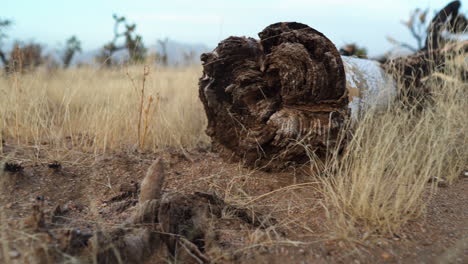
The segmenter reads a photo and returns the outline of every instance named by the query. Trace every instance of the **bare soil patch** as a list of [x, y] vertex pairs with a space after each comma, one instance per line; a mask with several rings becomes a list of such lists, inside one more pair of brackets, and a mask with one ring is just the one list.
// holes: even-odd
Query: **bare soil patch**
[[[438, 189], [429, 203], [425, 217], [408, 223], [402, 232], [392, 237], [369, 237], [357, 243], [329, 239], [331, 230], [327, 226], [327, 212], [322, 205], [323, 200], [319, 182], [304, 169], [271, 173], [246, 169], [238, 163], [226, 163], [216, 154], [203, 150], [183, 153], [169, 150], [157, 153], [137, 153], [123, 152], [96, 156], [79, 152], [63, 151], [64, 160], [56, 161], [46, 145], [33, 148], [20, 147], [5, 143], [2, 158], [21, 165], [22, 169], [16, 172], [1, 171], [2, 188], [0, 199], [3, 214], [2, 227], [10, 239], [7, 252], [14, 263], [22, 263], [32, 251], [28, 243], [28, 236], [41, 237], [40, 233], [48, 233], [31, 226], [37, 211], [33, 206], [39, 203], [49, 226], [53, 223], [53, 230], [62, 230], [68, 240], [73, 233], [83, 241], [99, 228], [109, 228], [120, 224], [128, 219], [136, 209], [136, 184], [141, 182], [148, 168], [155, 158], [162, 157], [166, 165], [166, 180], [163, 192], [189, 197], [197, 192], [215, 194], [227, 203], [250, 210], [259, 216], [274, 219], [274, 224], [261, 226], [250, 223], [231, 210], [222, 210], [220, 217], [210, 218], [208, 224], [213, 242], [205, 243], [204, 253], [214, 262], [225, 263], [387, 263], [466, 263], [468, 259], [466, 222], [468, 209], [468, 199], [467, 195], [468, 179], [461, 177], [454, 185]], [[145, 263], [164, 263], [169, 255], [163, 250], [155, 250]], [[71, 254], [83, 254], [84, 245], [76, 244], [71, 247], [65, 240], [63, 250]], [[43, 238], [40, 243], [53, 243]]]

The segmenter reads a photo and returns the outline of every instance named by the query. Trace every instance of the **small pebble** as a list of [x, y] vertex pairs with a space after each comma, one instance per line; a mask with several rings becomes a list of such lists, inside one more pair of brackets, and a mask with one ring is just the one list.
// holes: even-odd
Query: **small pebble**
[[438, 187], [442, 187], [443, 188], [448, 186], [448, 183], [444, 180], [439, 180], [437, 183]]
[[391, 258], [391, 255], [389, 253], [385, 252], [381, 254], [381, 256], [383, 259], [387, 259]]
[[13, 258], [14, 259], [19, 257], [20, 255], [20, 253], [19, 252], [15, 250], [11, 250], [9, 253], [10, 258]]

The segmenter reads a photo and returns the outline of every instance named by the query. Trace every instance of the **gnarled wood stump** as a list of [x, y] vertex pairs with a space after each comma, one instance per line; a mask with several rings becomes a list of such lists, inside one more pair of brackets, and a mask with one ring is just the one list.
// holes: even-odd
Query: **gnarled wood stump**
[[313, 149], [318, 156], [325, 155], [326, 151], [337, 144], [336, 140], [345, 120], [349, 116], [348, 101], [345, 85], [345, 73], [342, 60], [338, 51], [331, 41], [321, 33], [303, 24], [293, 23], [279, 23], [271, 25], [259, 33], [260, 41], [244, 37], [231, 37], [221, 42], [213, 52], [202, 55], [203, 67], [203, 75], [199, 84], [199, 94], [208, 118], [207, 134], [213, 139], [214, 148], [225, 155], [244, 160], [247, 165], [269, 169], [280, 169], [292, 163], [303, 163], [309, 159], [306, 148]]

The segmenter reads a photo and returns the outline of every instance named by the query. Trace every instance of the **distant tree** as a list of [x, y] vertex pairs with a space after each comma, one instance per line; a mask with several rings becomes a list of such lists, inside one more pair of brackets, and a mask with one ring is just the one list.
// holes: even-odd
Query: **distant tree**
[[193, 63], [196, 56], [196, 52], [193, 50], [189, 50], [191, 51], [186, 52], [188, 51], [183, 52], [183, 61], [185, 65], [188, 65]]
[[[120, 50], [127, 49], [130, 60], [130, 62], [136, 63], [144, 61], [146, 54], [147, 50], [142, 42], [142, 38], [139, 34], [135, 34], [136, 24], [129, 24], [124, 16], [118, 16], [114, 14], [113, 19], [115, 20], [114, 29], [114, 36], [112, 40], [103, 47], [100, 53], [97, 57], [98, 61], [108, 66], [113, 65], [112, 56], [115, 52]], [[124, 43], [120, 45], [116, 43], [122, 38], [124, 39]], [[123, 24], [124, 29], [123, 33], [118, 31]]]
[[66, 42], [65, 50], [63, 55], [62, 58], [63, 66], [64, 68], [68, 68], [75, 54], [80, 52], [82, 51], [81, 47], [81, 43], [79, 39], [75, 36], [71, 36]]
[[346, 56], [353, 56], [361, 58], [367, 58], [367, 50], [365, 47], [361, 47], [359, 46], [355, 43], [349, 43], [351, 44], [347, 44], [339, 49], [340, 53], [340, 54]]
[[9, 63], [5, 53], [3, 49], [3, 41], [6, 37], [7, 39], [7, 33], [6, 35], [5, 30], [9, 28], [11, 26], [12, 22], [11, 20], [3, 19], [0, 18], [0, 60], [3, 64], [5, 68], [7, 67]]
[[3, 41], [7, 36], [5, 30], [9, 28], [12, 24], [11, 20], [4, 19], [0, 19], [0, 60], [2, 63], [6, 72], [23, 72], [27, 70], [33, 70], [40, 65], [44, 63], [43, 48], [41, 44], [31, 41], [27, 43], [16, 41], [13, 45], [13, 49], [8, 53], [4, 50]]
[[164, 66], [168, 66], [168, 52], [167, 48], [168, 46], [169, 40], [170, 39], [166, 38], [163, 40], [158, 40], [158, 44], [160, 48], [160, 49], [157, 53], [157, 62], [161, 63]]
[[7, 37], [7, 36], [4, 31], [6, 29], [12, 24], [12, 21], [7, 19], [1, 19], [0, 17], [0, 44], [2, 40]]
[[418, 8], [412, 11], [411, 11], [409, 19], [401, 22], [410, 32], [412, 37], [416, 40], [416, 46], [408, 43], [399, 41], [393, 37], [387, 36], [387, 40], [395, 45], [409, 49], [414, 52], [415, 52], [423, 48], [427, 33], [426, 31], [428, 26], [426, 22], [427, 14], [429, 10], [428, 9], [424, 10]]
[[10, 53], [9, 59], [7, 65], [9, 71], [14, 72], [18, 72], [22, 73], [26, 71], [35, 70], [39, 66], [43, 64], [46, 58], [42, 54], [44, 49], [42, 45], [38, 43], [31, 41], [27, 43], [16, 41], [13, 46], [14, 46], [13, 50]]

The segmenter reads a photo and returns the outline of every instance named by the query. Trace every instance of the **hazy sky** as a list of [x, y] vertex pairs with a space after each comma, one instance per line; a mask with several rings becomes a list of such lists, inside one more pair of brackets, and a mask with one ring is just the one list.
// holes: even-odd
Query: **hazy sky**
[[[154, 44], [156, 40], [167, 37], [177, 41], [191, 43], [203, 43], [213, 48], [221, 40], [232, 35], [257, 37], [257, 33], [270, 24], [282, 21], [295, 21], [307, 24], [323, 33], [339, 46], [345, 43], [356, 42], [366, 47], [372, 55], [382, 53], [393, 46], [384, 37], [391, 36], [414, 43], [409, 34], [400, 21], [407, 18], [411, 10], [417, 7], [437, 10], [448, 4], [448, 0], [270, 0], [239, 0], [233, 1], [207, 0], [76, 0], [1, 0], [0, 17], [14, 20], [14, 26], [8, 31], [11, 39], [34, 40], [46, 44], [51, 48], [58, 47], [68, 37], [75, 34], [82, 42], [84, 49], [96, 49], [111, 39], [113, 24], [112, 14], [125, 15], [129, 21], [137, 23], [137, 32], [141, 34], [146, 45]], [[462, 11], [466, 13], [467, 8], [462, 2]], [[430, 17], [434, 14], [431, 10]]]

